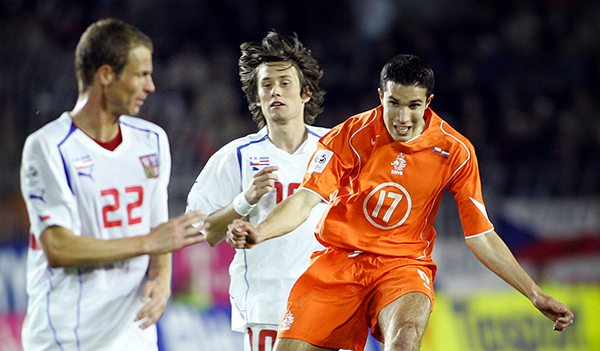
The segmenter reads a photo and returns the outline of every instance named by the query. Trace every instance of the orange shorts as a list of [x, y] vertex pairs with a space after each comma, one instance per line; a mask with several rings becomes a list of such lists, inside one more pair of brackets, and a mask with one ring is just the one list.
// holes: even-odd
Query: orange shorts
[[302, 340], [318, 347], [363, 350], [367, 340], [369, 327], [376, 339], [383, 341], [377, 319], [379, 312], [387, 305], [408, 292], [421, 292], [430, 297], [432, 309], [434, 298], [433, 283], [437, 266], [432, 261], [426, 262], [411, 259], [362, 253], [357, 254], [350, 251], [330, 248], [313, 254], [312, 263], [305, 273], [300, 277], [292, 289], [289, 297], [287, 311], [279, 327], [277, 338], [290, 338]]

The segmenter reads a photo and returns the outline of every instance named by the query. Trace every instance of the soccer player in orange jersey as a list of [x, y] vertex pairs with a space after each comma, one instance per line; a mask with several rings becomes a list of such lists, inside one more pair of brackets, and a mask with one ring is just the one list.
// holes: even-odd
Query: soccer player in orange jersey
[[307, 218], [312, 208], [322, 201], [330, 205], [316, 232], [316, 236], [327, 249], [314, 255], [311, 266], [299, 279], [290, 293], [287, 312], [278, 331], [277, 351], [364, 349], [369, 327], [374, 336], [384, 344], [384, 350], [418, 350], [434, 301], [433, 283], [437, 267], [431, 257], [436, 234], [433, 224], [444, 190], [449, 189], [457, 203], [467, 245], [483, 264], [528, 298], [542, 313], [554, 322], [554, 329], [560, 331], [572, 324], [574, 315], [566, 306], [544, 293], [522, 268], [497, 234], [487, 215], [482, 195], [478, 165], [473, 145], [432, 110], [430, 104], [433, 98], [434, 75], [432, 69], [419, 57], [401, 54], [388, 62], [381, 72], [379, 92], [381, 106], [352, 117], [334, 128], [320, 140], [299, 190], [279, 205], [256, 227], [237, 219], [229, 226], [228, 241], [236, 248], [250, 248], [261, 242], [290, 232]]

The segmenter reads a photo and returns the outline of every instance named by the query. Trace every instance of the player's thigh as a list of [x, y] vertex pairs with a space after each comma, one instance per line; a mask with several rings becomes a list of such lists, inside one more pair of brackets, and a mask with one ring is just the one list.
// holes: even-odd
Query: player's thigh
[[281, 338], [276, 341], [275, 347], [275, 351], [320, 351], [339, 350], [335, 349], [323, 348], [312, 345], [309, 343], [301, 340], [288, 338]]
[[358, 349], [366, 343], [368, 335], [368, 324], [366, 319], [368, 303], [366, 303], [371, 286], [358, 278], [365, 275], [362, 257], [349, 257], [347, 251], [329, 250], [317, 258], [305, 272], [298, 278], [289, 295], [287, 310], [279, 329], [278, 334], [278, 339], [289, 339], [302, 340], [311, 345], [317, 345], [324, 348]]
[[269, 324], [255, 324], [250, 326], [246, 329], [244, 341], [244, 346], [245, 351], [270, 351], [274, 350], [274, 346], [277, 334], [278, 326]]
[[422, 336], [429, 319], [431, 310], [431, 301], [429, 296], [421, 292], [409, 292], [393, 301], [382, 309], [377, 316], [380, 332], [383, 336], [384, 341], [389, 340], [402, 328], [408, 325], [415, 327], [419, 336]]
[[[406, 264], [406, 261], [393, 258], [380, 258], [385, 269], [382, 269], [383, 274], [377, 282], [370, 306], [368, 317], [373, 335], [380, 342], [384, 341], [383, 331], [389, 330], [391, 326], [395, 329], [398, 323], [416, 322], [420, 327], [424, 322], [418, 319], [425, 316], [425, 325], [434, 303], [433, 279], [435, 268], [421, 265]], [[397, 324], [390, 324], [392, 321]]]

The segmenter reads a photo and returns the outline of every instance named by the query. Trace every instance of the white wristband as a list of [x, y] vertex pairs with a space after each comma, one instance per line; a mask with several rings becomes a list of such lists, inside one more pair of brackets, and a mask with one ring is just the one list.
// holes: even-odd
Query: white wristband
[[252, 205], [248, 202], [244, 193], [245, 192], [242, 192], [236, 196], [233, 200], [232, 204], [235, 211], [237, 213], [241, 216], [244, 217], [248, 215], [256, 205], [256, 204]]

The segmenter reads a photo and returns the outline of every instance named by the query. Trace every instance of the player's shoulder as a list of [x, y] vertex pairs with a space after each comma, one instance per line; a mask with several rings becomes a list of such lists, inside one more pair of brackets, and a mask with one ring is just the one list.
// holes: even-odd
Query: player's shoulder
[[447, 137], [456, 142], [462, 144], [464, 144], [470, 147], [474, 147], [473, 146], [470, 140], [460, 132], [456, 129], [448, 122], [444, 120], [441, 120], [440, 124], [440, 129], [446, 136]]
[[445, 140], [445, 143], [449, 149], [453, 149], [462, 153], [468, 154], [474, 151], [474, 147], [470, 140], [456, 129], [447, 121], [439, 116], [433, 112], [431, 123], [433, 127], [437, 129], [438, 133], [443, 140]]
[[325, 139], [329, 139], [343, 137], [347, 139], [355, 136], [361, 132], [367, 132], [366, 134], [370, 135], [373, 128], [377, 128], [377, 124], [381, 119], [381, 106], [375, 108], [353, 115], [331, 129], [331, 131], [327, 134]]
[[235, 150], [235, 151], [246, 148], [256, 146], [260, 146], [264, 142], [268, 141], [268, 133], [266, 127], [261, 129], [257, 132], [246, 135], [233, 140], [221, 148], [221, 150]]
[[382, 110], [380, 105], [378, 107], [356, 114], [350, 117], [336, 127], [352, 132], [359, 130], [364, 129], [369, 126], [374, 126], [375, 122], [382, 117]]
[[130, 128], [135, 131], [157, 133], [166, 135], [166, 133], [162, 127], [150, 121], [137, 117], [130, 116], [126, 115], [119, 116], [119, 122], [121, 126], [126, 128]]
[[313, 136], [319, 138], [320, 138], [326, 134], [332, 129], [330, 128], [322, 127], [310, 125], [306, 125], [307, 130], [309, 136]]
[[47, 123], [39, 129], [28, 136], [26, 140], [26, 144], [41, 144], [56, 145], [60, 143], [64, 140], [76, 129], [68, 113], [66, 111], [56, 119]]
[[268, 140], [268, 135], [266, 129], [267, 128], [263, 128], [257, 132], [246, 135], [233, 140], [221, 147], [211, 158], [218, 158], [233, 157], [237, 155], [240, 151], [255, 147], [260, 147], [264, 142]]

